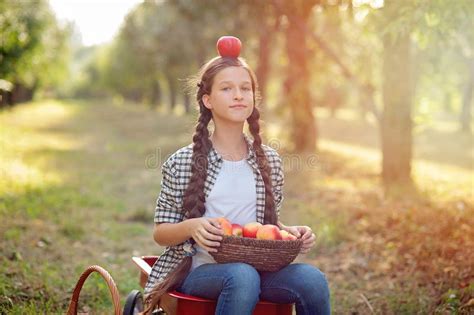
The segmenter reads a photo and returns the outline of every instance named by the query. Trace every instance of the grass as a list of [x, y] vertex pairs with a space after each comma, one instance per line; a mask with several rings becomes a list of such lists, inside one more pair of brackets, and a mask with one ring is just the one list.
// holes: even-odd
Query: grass
[[[18, 314], [65, 313], [76, 280], [86, 267], [95, 264], [105, 267], [116, 281], [123, 301], [128, 291], [138, 288], [138, 271], [129, 258], [134, 255], [158, 254], [163, 250], [153, 243], [151, 235], [153, 211], [160, 184], [160, 166], [167, 156], [190, 141], [194, 122], [193, 117], [160, 111], [152, 112], [143, 106], [108, 102], [55, 101], [49, 100], [24, 104], [0, 113], [0, 216], [0, 313]], [[331, 287], [334, 314], [397, 314], [467, 314], [473, 306], [473, 272], [470, 262], [474, 261], [472, 145], [468, 137], [455, 134], [450, 128], [428, 129], [417, 132], [413, 175], [417, 190], [413, 192], [402, 190], [399, 198], [386, 196], [379, 183], [380, 158], [376, 127], [371, 123], [358, 121], [345, 112], [336, 119], [319, 111], [320, 151], [308, 156], [292, 155], [284, 150], [286, 135], [278, 133], [283, 122], [272, 119], [268, 127], [270, 139], [283, 139], [272, 143], [279, 146], [285, 162], [285, 200], [281, 216], [286, 224], [310, 225], [318, 233], [318, 244], [309, 254], [297, 259], [317, 265], [327, 274]], [[79, 304], [83, 311], [95, 313], [109, 312], [112, 308], [108, 290], [99, 277], [93, 275], [84, 287]]]
[[[0, 313], [12, 313], [65, 312], [74, 282], [87, 265], [99, 264], [108, 269], [116, 281], [123, 297], [138, 285], [138, 272], [131, 262], [131, 255], [158, 253], [162, 250], [154, 245], [151, 236], [153, 205], [159, 189], [159, 166], [165, 154], [169, 154], [176, 144], [176, 137], [170, 138], [174, 132], [184, 132], [184, 127], [168, 130], [168, 138], [156, 139], [156, 134], [165, 134], [170, 122], [169, 116], [152, 115], [143, 108], [130, 108], [118, 105], [99, 106], [75, 101], [69, 102], [47, 101], [18, 106], [11, 111], [0, 113], [0, 142], [2, 149], [0, 160], [0, 213], [4, 219], [0, 224], [0, 234], [2, 238], [0, 263], [2, 275], [7, 275], [0, 290]], [[95, 289], [98, 280], [84, 286], [84, 298], [81, 302], [85, 309], [98, 310], [110, 309], [108, 293], [101, 285]], [[160, 148], [162, 156], [156, 156], [158, 165], [145, 165], [146, 157], [156, 153], [156, 148]], [[29, 288], [45, 285], [40, 293]], [[55, 264], [46, 265], [50, 261]]]

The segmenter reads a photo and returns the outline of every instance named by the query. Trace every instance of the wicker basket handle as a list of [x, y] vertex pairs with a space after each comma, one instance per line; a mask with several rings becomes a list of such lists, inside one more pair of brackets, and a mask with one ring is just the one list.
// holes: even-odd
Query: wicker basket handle
[[122, 311], [120, 305], [120, 298], [118, 290], [111, 275], [103, 268], [97, 265], [93, 265], [88, 267], [82, 274], [79, 279], [74, 289], [67, 313], [67, 315], [76, 315], [77, 311], [79, 296], [84, 283], [88, 277], [91, 273], [96, 272], [100, 274], [107, 284], [113, 300], [115, 315], [122, 315]]

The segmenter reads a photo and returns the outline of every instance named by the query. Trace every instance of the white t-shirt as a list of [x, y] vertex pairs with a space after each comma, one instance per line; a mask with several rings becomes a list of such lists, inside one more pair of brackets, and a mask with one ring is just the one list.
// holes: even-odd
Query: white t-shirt
[[[205, 202], [205, 213], [202, 217], [211, 217], [209, 218], [223, 217], [227, 218], [230, 222], [243, 225], [247, 223], [256, 221], [256, 183], [253, 170], [246, 160], [246, 159], [238, 161], [233, 161], [223, 160], [223, 164], [215, 183]], [[192, 259], [192, 264], [191, 271], [203, 264], [208, 263], [217, 263], [211, 255], [197, 244], [195, 244], [196, 252]]]

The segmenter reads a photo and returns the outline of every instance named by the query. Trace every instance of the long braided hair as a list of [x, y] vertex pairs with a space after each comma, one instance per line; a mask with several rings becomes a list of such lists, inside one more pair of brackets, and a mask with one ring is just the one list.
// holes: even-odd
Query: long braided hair
[[[190, 80], [190, 85], [197, 86], [196, 100], [199, 106], [199, 115], [193, 137], [192, 174], [183, 199], [183, 207], [187, 218], [195, 218], [202, 217], [205, 212], [205, 194], [204, 187], [207, 176], [208, 166], [208, 155], [212, 147], [212, 143], [209, 137], [208, 125], [212, 118], [212, 112], [203, 104], [202, 97], [210, 94], [214, 79], [217, 73], [227, 67], [242, 67], [248, 71], [251, 78], [252, 87], [254, 98], [254, 108], [251, 114], [247, 119], [249, 130], [254, 140], [252, 146], [256, 154], [257, 164], [265, 185], [265, 201], [264, 224], [277, 224], [277, 218], [272, 184], [270, 175], [271, 171], [268, 161], [265, 155], [260, 134], [260, 113], [257, 106], [260, 100], [256, 76], [243, 58], [232, 58], [219, 56], [212, 59], [203, 66], [196, 77]], [[162, 295], [179, 287], [188, 274], [192, 261], [192, 257], [186, 257], [173, 271], [168, 274], [164, 281], [155, 286], [148, 296], [144, 314], [150, 314], [159, 303]]]

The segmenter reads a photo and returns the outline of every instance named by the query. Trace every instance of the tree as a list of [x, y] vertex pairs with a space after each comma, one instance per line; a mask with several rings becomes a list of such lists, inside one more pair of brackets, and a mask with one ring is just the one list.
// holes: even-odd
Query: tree
[[383, 74], [384, 78], [383, 87], [383, 100], [384, 106], [383, 110], [381, 130], [382, 134], [382, 176], [384, 183], [402, 183], [411, 181], [412, 135], [412, 124], [411, 113], [413, 101], [413, 80], [412, 67], [411, 42], [409, 34], [405, 33], [395, 37], [387, 33], [383, 40], [384, 45], [383, 64]]
[[[413, 123], [412, 119], [413, 101], [420, 73], [415, 74], [414, 67], [414, 44], [421, 45], [449, 45], [450, 38], [456, 38], [455, 34], [462, 34], [458, 36], [472, 39], [472, 32], [466, 31], [465, 27], [473, 24], [468, 13], [474, 11], [468, 0], [463, 0], [454, 2], [443, 0], [436, 1], [420, 0], [412, 1], [402, 0], [400, 1], [387, 1], [382, 9], [376, 10], [372, 16], [374, 24], [372, 25], [382, 39], [384, 48], [383, 59], [383, 101], [384, 105], [381, 130], [382, 148], [382, 176], [384, 184], [388, 187], [411, 182], [412, 134]], [[472, 46], [468, 44], [468, 51], [472, 51]]]
[[275, 4], [282, 15], [286, 16], [288, 23], [285, 30], [286, 47], [286, 51], [289, 61], [286, 72], [287, 74], [284, 85], [286, 96], [286, 102], [291, 109], [292, 122], [291, 126], [292, 130], [292, 141], [295, 151], [300, 152], [310, 152], [316, 150], [317, 132], [316, 122], [314, 117], [309, 88], [310, 73], [308, 67], [308, 57], [307, 38], [305, 30], [313, 7], [317, 1], [306, 1], [302, 0], [292, 1], [280, 1], [276, 0]]
[[470, 132], [471, 128], [470, 124], [472, 115], [473, 94], [474, 82], [474, 56], [472, 56], [467, 63], [469, 74], [466, 84], [464, 88], [462, 107], [460, 114], [460, 118], [461, 130], [466, 132]]
[[69, 54], [67, 42], [71, 26], [60, 27], [45, 0], [30, 2], [0, 1], [0, 10], [1, 14], [0, 23], [0, 78], [14, 84], [11, 93], [11, 103], [30, 100], [38, 89], [56, 85], [63, 79], [67, 72], [67, 66]]
[[[109, 53], [109, 63], [106, 73], [106, 79], [112, 90], [136, 101], [148, 101], [153, 105], [161, 101], [163, 87], [167, 87], [169, 99], [170, 108], [174, 109], [177, 103], [181, 87], [179, 81], [197, 70], [197, 56], [200, 51], [199, 46], [200, 41], [194, 37], [193, 31], [198, 28], [179, 10], [174, 1], [164, 2], [144, 2], [129, 13]], [[183, 100], [186, 111], [190, 111], [189, 100], [186, 96]]]

